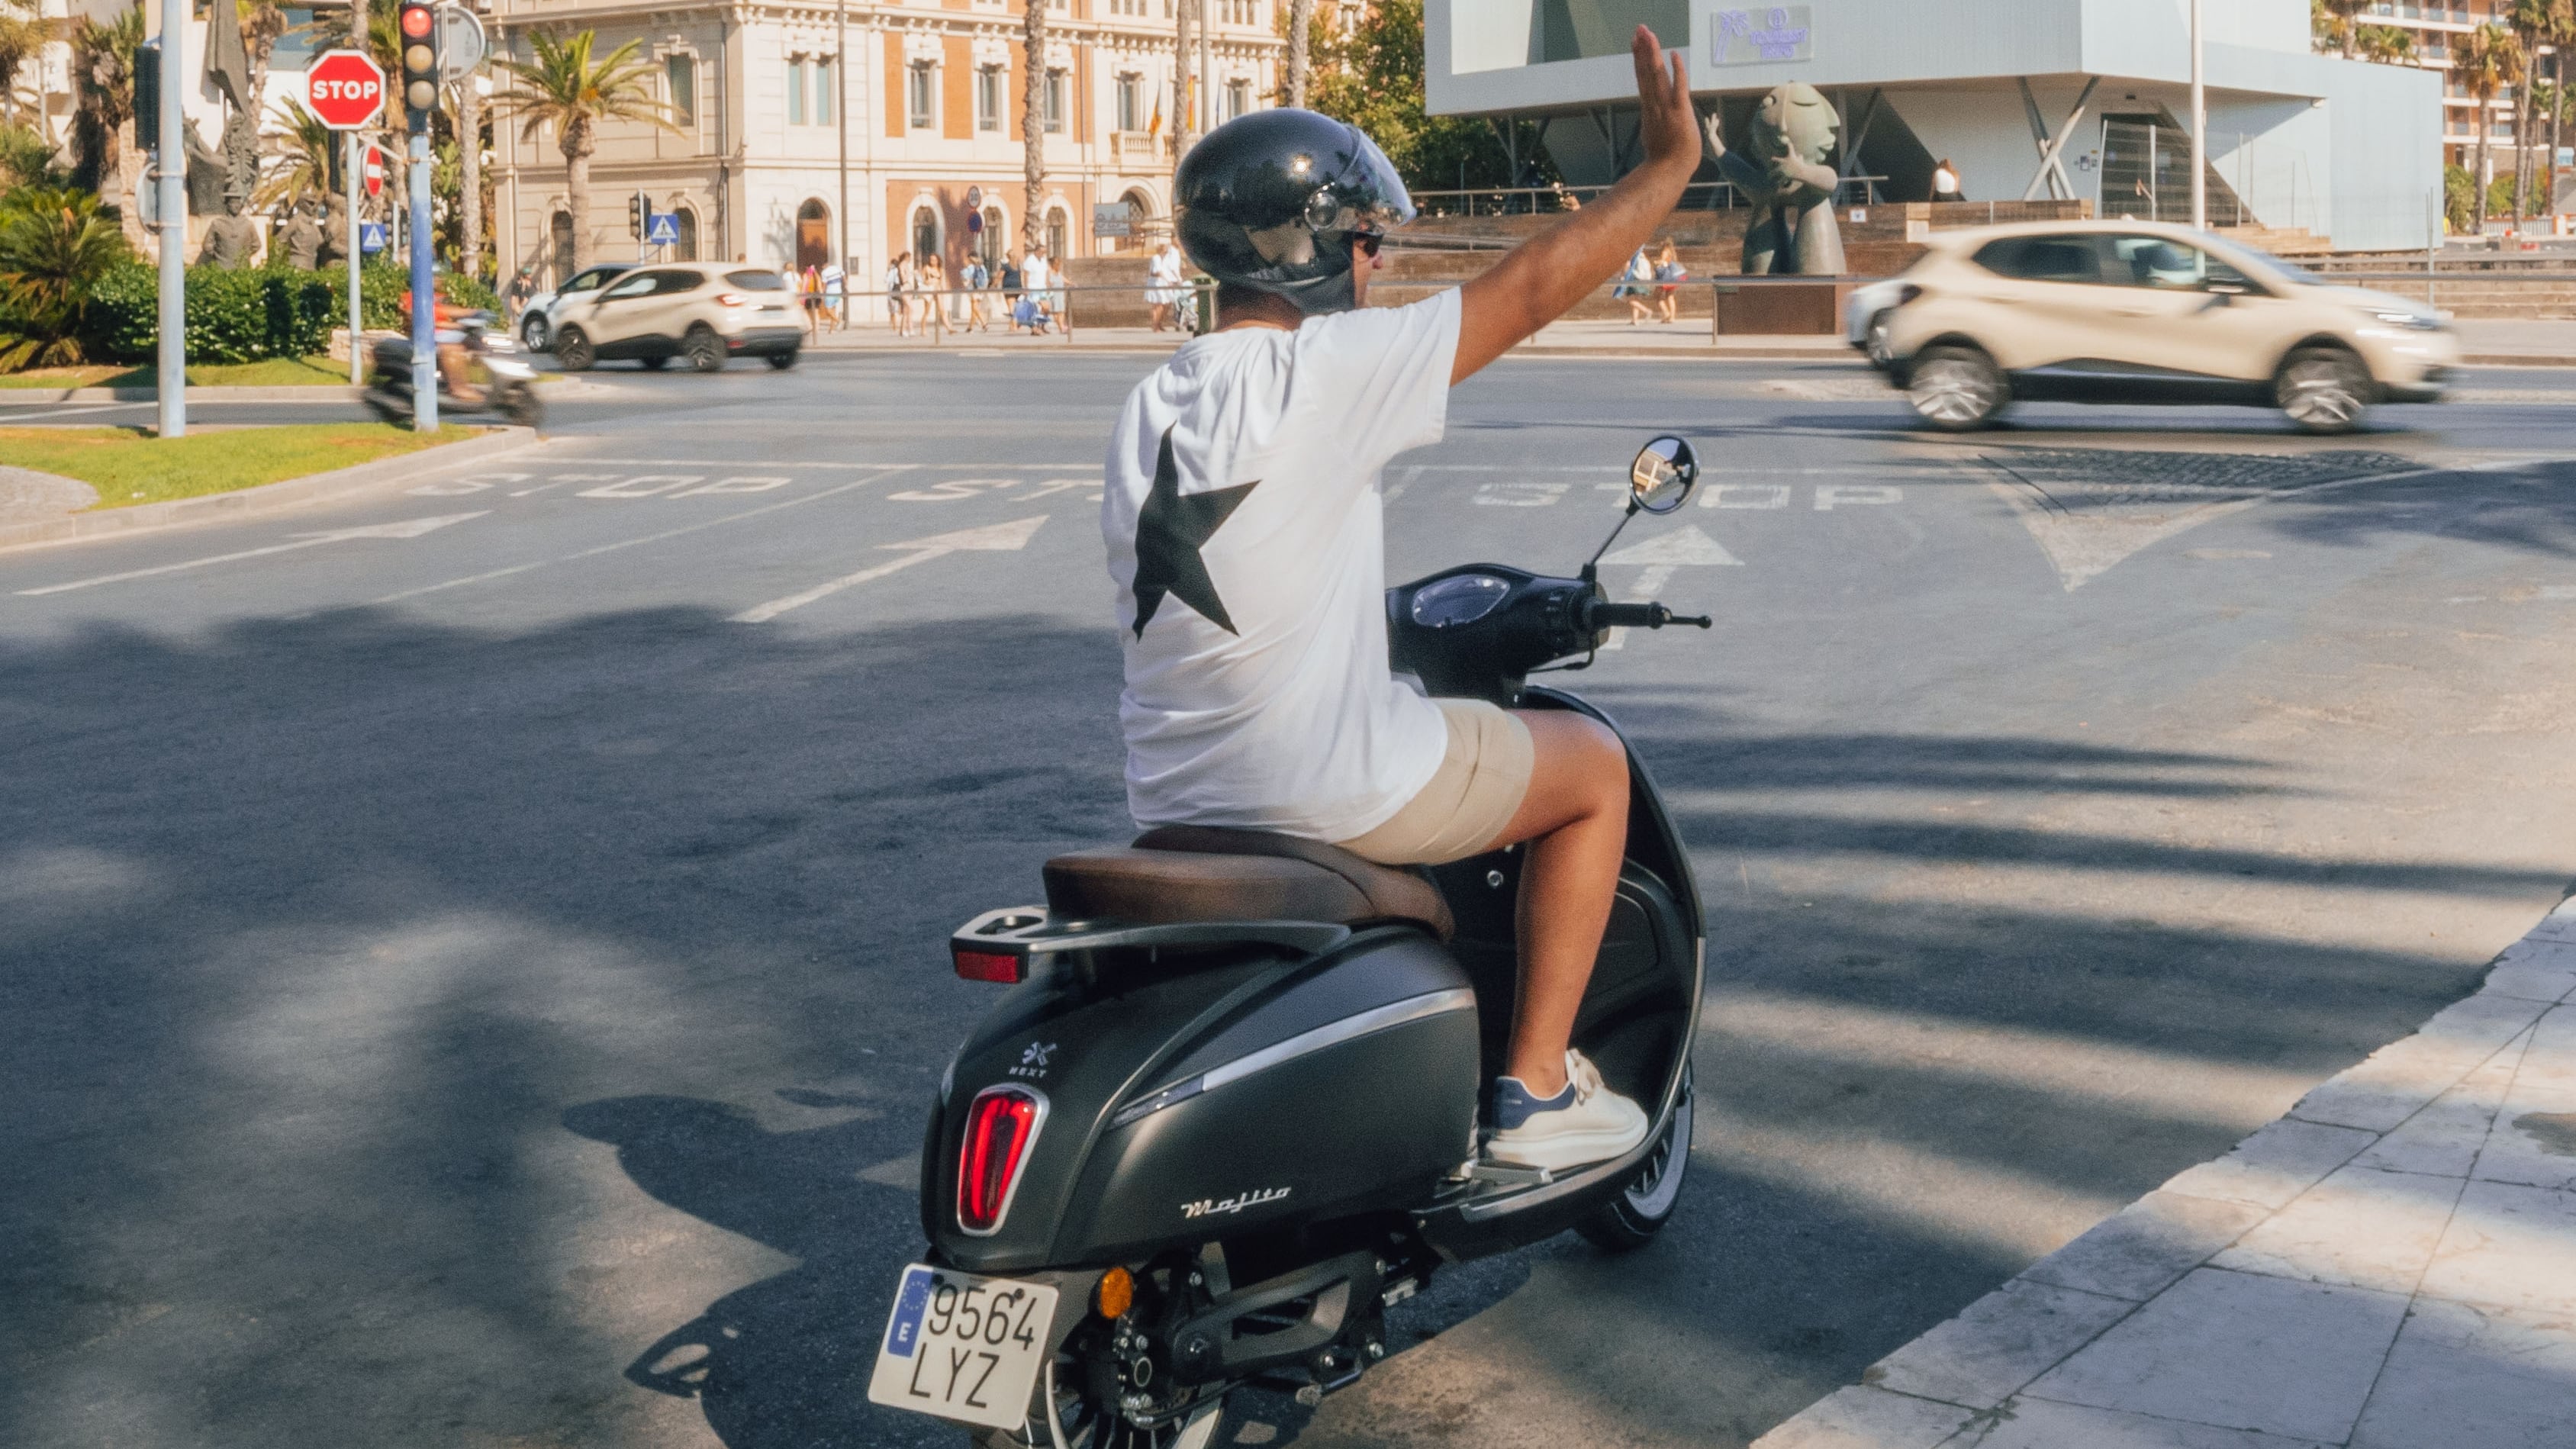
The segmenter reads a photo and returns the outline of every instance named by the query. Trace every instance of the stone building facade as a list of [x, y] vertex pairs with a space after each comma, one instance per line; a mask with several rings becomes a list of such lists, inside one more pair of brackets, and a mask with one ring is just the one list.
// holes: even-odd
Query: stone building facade
[[[1022, 10], [1005, 0], [739, 1], [700, 4], [622, 0], [497, 0], [487, 12], [497, 50], [526, 57], [532, 31], [595, 30], [599, 52], [640, 37], [673, 129], [628, 122], [604, 126], [590, 168], [590, 236], [578, 252], [584, 261], [644, 255], [629, 229], [627, 198], [639, 191], [677, 218], [680, 241], [651, 255], [798, 267], [840, 257], [866, 293], [897, 253], [939, 251], [954, 269], [971, 250], [993, 257], [1018, 242], [1025, 204]], [[1135, 248], [1168, 223], [1176, 65], [1172, 0], [1056, 0], [1048, 17], [1043, 116], [1047, 168], [1038, 228], [1054, 254], [1071, 259]], [[495, 125], [496, 251], [505, 272], [525, 264], [552, 283], [573, 255], [564, 161], [550, 130], [524, 139], [517, 124]], [[1279, 0], [1202, 0], [1209, 25], [1209, 120], [1276, 103], [1286, 46], [1275, 25]], [[1093, 206], [1125, 201], [1141, 234], [1126, 241], [1093, 237]]]

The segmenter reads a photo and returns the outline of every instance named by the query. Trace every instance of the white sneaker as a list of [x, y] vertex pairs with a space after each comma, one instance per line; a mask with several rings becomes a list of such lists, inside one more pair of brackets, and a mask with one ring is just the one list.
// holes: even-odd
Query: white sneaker
[[1652, 1124], [1639, 1104], [1606, 1088], [1596, 1067], [1577, 1051], [1566, 1053], [1568, 1084], [1555, 1098], [1537, 1099], [1520, 1079], [1505, 1076], [1495, 1083], [1493, 1120], [1496, 1128], [1486, 1143], [1486, 1155], [1497, 1162], [1562, 1171], [1617, 1158], [1642, 1144]]

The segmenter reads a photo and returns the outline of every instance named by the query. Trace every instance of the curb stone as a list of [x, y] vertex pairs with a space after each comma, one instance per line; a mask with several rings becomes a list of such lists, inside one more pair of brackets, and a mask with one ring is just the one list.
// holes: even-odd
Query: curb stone
[[[2495, 959], [2479, 990], [2320, 1086], [2219, 1159], [2188, 1169], [1866, 1370], [1861, 1384], [1841, 1389], [1757, 1438], [1754, 1449], [2241, 1449], [2326, 1443], [2379, 1446], [2409, 1442], [2390, 1426], [2444, 1421], [2483, 1446], [2564, 1444], [2564, 1390], [2517, 1367], [2525, 1355], [2576, 1365], [2576, 1332], [2559, 1312], [2520, 1325], [2514, 1363], [2464, 1364], [2475, 1387], [2460, 1383], [2463, 1331], [2516, 1318], [2522, 1297], [2554, 1301], [2576, 1238], [2576, 1192], [2551, 1191], [2518, 1160], [2516, 1112], [2569, 1095], [2576, 1054], [2576, 896], [2570, 896]], [[2309, 1370], [2271, 1381], [2276, 1364], [2226, 1362], [2239, 1340], [2256, 1360], [2288, 1343]], [[2301, 1317], [2334, 1322], [2336, 1333], [2300, 1332]], [[2423, 1220], [2418, 1234], [2391, 1232], [2410, 1213]], [[2497, 1214], [2518, 1214], [2511, 1233], [2498, 1233]], [[2534, 1195], [2568, 1199], [2551, 1213]], [[2193, 1344], [2221, 1343], [2195, 1363]]]
[[76, 513], [39, 521], [0, 525], [0, 552], [148, 532], [259, 515], [413, 481], [463, 463], [482, 461], [538, 444], [541, 440], [531, 428], [501, 427], [475, 438], [389, 459], [238, 490], [100, 512]]
[[[259, 386], [191, 386], [185, 389], [186, 401], [215, 403], [363, 401], [369, 388], [337, 384], [329, 385]], [[106, 388], [86, 387], [66, 389], [0, 389], [0, 411], [10, 407], [70, 404], [156, 402], [159, 395], [157, 388]], [[547, 397], [580, 396], [616, 391], [615, 386], [558, 378], [537, 384], [540, 394]]]

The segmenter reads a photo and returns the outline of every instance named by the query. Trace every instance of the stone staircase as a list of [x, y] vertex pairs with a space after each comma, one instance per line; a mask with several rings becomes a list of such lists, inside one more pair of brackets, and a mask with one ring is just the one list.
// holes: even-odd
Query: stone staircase
[[[2456, 317], [2472, 319], [2576, 319], [2576, 282], [2550, 279], [2576, 274], [2576, 256], [2565, 252], [2513, 253], [2444, 248], [2436, 264], [2444, 279], [2436, 283], [2356, 276], [2349, 284], [2429, 302]], [[2423, 251], [2396, 253], [2345, 253], [2303, 260], [2302, 264], [2332, 280], [2355, 273], [2416, 272], [2424, 269]]]

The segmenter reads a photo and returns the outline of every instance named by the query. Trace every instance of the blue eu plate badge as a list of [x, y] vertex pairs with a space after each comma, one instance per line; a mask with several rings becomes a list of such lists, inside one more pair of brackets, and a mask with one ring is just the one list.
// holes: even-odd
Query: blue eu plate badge
[[1030, 1402], [1050, 1353], [1059, 1289], [1051, 1283], [976, 1275], [926, 1264], [911, 1264], [902, 1269], [868, 1389], [870, 1402], [990, 1428], [1024, 1431]]

